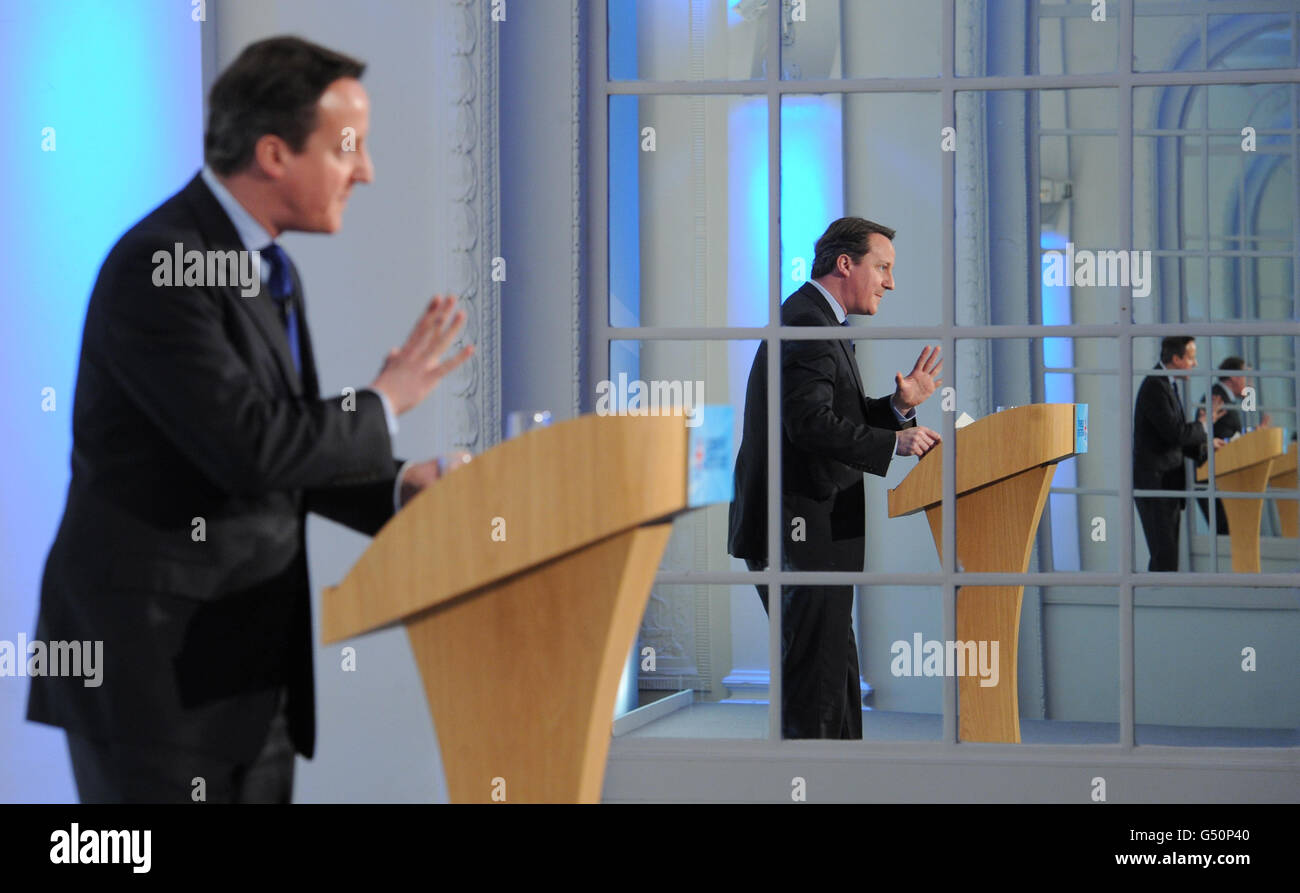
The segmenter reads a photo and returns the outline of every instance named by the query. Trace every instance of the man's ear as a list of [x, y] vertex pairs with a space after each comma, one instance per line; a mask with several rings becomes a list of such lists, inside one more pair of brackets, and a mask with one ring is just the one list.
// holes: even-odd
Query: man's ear
[[255, 142], [252, 167], [255, 171], [271, 179], [278, 179], [284, 175], [291, 151], [287, 143], [279, 136], [272, 134], [264, 134]]

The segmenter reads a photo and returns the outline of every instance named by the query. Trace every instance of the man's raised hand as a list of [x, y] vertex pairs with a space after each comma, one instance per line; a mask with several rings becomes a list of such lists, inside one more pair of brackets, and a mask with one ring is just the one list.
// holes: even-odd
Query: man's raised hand
[[465, 310], [456, 310], [456, 296], [435, 295], [413, 328], [405, 344], [390, 351], [380, 372], [370, 386], [387, 397], [395, 413], [400, 415], [415, 407], [429, 394], [439, 381], [471, 356], [474, 350], [473, 345], [466, 345], [454, 356], [440, 363], [440, 359], [463, 328], [466, 320]]
[[892, 399], [894, 407], [901, 413], [905, 415], [929, 397], [942, 383], [942, 379], [933, 378], [942, 370], [942, 360], [939, 356], [940, 346], [925, 346], [910, 373], [905, 377], [898, 371], [895, 376], [896, 390]]

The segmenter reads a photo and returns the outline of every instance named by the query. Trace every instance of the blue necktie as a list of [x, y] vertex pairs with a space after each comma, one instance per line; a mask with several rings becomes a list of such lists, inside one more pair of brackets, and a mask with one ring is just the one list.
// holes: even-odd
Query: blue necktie
[[301, 375], [301, 363], [298, 325], [292, 299], [293, 286], [288, 256], [279, 245], [273, 242], [261, 249], [261, 255], [270, 265], [268, 284], [271, 296], [276, 303], [285, 328], [296, 372]]

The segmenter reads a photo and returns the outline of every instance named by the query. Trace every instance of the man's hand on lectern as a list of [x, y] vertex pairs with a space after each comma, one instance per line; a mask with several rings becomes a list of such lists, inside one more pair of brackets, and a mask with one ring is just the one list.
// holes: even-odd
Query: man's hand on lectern
[[923, 426], [918, 426], [902, 429], [896, 433], [896, 455], [903, 456], [922, 456], [941, 440], [938, 432]]
[[440, 476], [437, 459], [424, 462], [414, 463], [406, 467], [403, 474], [400, 489], [400, 500], [403, 507], [423, 489], [437, 481]]
[[472, 460], [472, 454], [464, 450], [454, 450], [427, 462], [413, 463], [406, 468], [402, 478], [400, 493], [401, 503], [403, 507], [422, 490], [462, 465], [466, 464]]

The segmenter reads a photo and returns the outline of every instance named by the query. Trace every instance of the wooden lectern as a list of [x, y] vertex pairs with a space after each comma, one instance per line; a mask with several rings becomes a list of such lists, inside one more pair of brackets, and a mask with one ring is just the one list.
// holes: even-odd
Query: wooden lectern
[[[993, 414], [956, 431], [957, 567], [964, 572], [1027, 572], [1036, 529], [1047, 499], [1056, 462], [1086, 451], [1087, 404], [1033, 404]], [[964, 586], [957, 591], [957, 640], [999, 642], [999, 680], [996, 686], [982, 688], [978, 674], [959, 675], [959, 735], [962, 741], [1020, 742], [1017, 682], [1017, 649], [1023, 586]], [[942, 557], [942, 443], [933, 448], [887, 497], [890, 518], [925, 510], [935, 543]]]
[[[1300, 482], [1300, 448], [1292, 448], [1290, 452], [1274, 460], [1269, 479], [1269, 486], [1278, 489], [1295, 490]], [[1276, 502], [1279, 520], [1280, 536], [1287, 538], [1300, 538], [1300, 501], [1288, 499], [1278, 499]]]
[[675, 515], [688, 509], [688, 429], [684, 416], [637, 417], [589, 415], [526, 433], [489, 450], [419, 494], [382, 529], [343, 581], [323, 594], [323, 640], [329, 643], [401, 622], [406, 626], [434, 720], [451, 802], [598, 802], [601, 793], [617, 690]]
[[[1214, 454], [1216, 490], [1263, 493], [1269, 480], [1273, 460], [1283, 455], [1284, 445], [1282, 428], [1262, 428], [1240, 436], [1225, 445]], [[1260, 530], [1263, 502], [1262, 498], [1223, 498], [1222, 502], [1228, 522], [1233, 572], [1246, 573], [1260, 573]], [[1197, 468], [1196, 479], [1198, 483], [1208, 481], [1208, 461]]]

